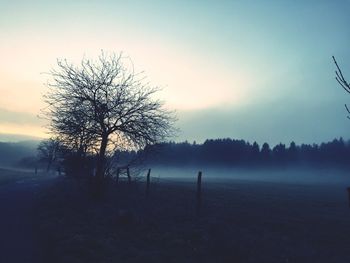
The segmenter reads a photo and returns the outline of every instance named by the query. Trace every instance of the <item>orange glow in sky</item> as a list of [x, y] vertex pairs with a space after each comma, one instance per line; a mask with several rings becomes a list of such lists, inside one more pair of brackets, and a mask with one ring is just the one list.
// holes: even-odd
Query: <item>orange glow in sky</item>
[[[343, 118], [343, 106], [348, 99], [334, 81], [334, 66], [330, 56], [336, 56], [350, 80], [349, 23], [350, 1], [291, 1], [187, 1], [183, 0], [173, 1], [150, 0], [144, 1], [61, 1], [34, 1], [14, 0], [0, 2], [0, 118], [0, 133], [17, 133], [44, 136], [45, 132], [44, 123], [35, 119], [44, 105], [42, 96], [46, 91], [45, 83], [51, 78], [47, 73], [56, 66], [56, 59], [66, 58], [74, 63], [79, 63], [83, 57], [96, 58], [102, 50], [117, 53], [121, 52], [132, 60], [136, 72], [143, 72], [150, 84], [161, 88], [158, 97], [164, 101], [167, 108], [177, 110], [179, 119], [178, 125], [182, 132], [179, 140], [204, 140], [208, 138], [229, 137], [271, 142], [287, 141], [314, 142], [329, 140], [342, 136], [347, 139], [349, 128]], [[29, 114], [27, 124], [23, 119], [25, 114]], [[206, 118], [209, 113], [213, 115], [210, 119]], [[197, 126], [202, 127], [199, 133]]]

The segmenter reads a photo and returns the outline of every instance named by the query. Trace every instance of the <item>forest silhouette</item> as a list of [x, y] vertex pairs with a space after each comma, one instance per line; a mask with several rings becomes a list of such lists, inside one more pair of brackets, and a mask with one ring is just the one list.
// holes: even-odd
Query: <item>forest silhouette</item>
[[349, 159], [346, 157], [350, 155], [350, 141], [345, 141], [341, 138], [329, 142], [318, 144], [304, 144], [298, 145], [293, 142], [287, 145], [280, 143], [271, 148], [268, 143], [264, 143], [260, 146], [257, 142], [251, 143], [241, 140], [227, 138], [225, 139], [208, 139], [202, 144], [183, 142], [179, 143], [173, 142], [162, 143], [154, 145], [148, 146], [143, 150], [138, 152], [128, 151], [122, 151], [116, 152], [117, 161], [121, 163], [126, 163], [138, 157], [143, 157], [147, 163], [155, 165], [204, 165], [245, 166], [249, 167], [254, 166], [293, 166], [297, 165], [316, 166], [334, 166], [345, 167], [350, 166]]

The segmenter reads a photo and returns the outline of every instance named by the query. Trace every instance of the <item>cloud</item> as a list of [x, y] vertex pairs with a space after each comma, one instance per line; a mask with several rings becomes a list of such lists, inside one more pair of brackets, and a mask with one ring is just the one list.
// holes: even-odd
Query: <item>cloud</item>
[[0, 133], [0, 142], [15, 142], [32, 141], [39, 141], [43, 139], [41, 137], [31, 136], [19, 134], [12, 134]]
[[215, 108], [198, 111], [183, 111], [178, 113], [179, 118], [178, 125], [181, 131], [180, 135], [176, 140], [180, 141], [184, 140], [202, 142], [206, 139], [211, 138], [227, 138], [227, 137], [247, 140], [251, 142], [256, 141], [260, 144], [264, 142], [274, 145], [280, 142], [288, 144], [292, 141], [299, 143], [319, 143], [341, 137], [345, 139], [349, 139], [350, 123], [346, 118], [345, 110], [341, 104], [331, 103], [323, 105], [319, 104], [307, 104], [300, 102], [290, 101], [292, 102], [276, 102], [272, 104], [257, 105], [251, 107], [235, 109], [229, 108]]
[[0, 109], [0, 124], [8, 124], [27, 125], [40, 126], [44, 125], [45, 121], [34, 114], [30, 113], [22, 112], [17, 112], [8, 110], [1, 108]]

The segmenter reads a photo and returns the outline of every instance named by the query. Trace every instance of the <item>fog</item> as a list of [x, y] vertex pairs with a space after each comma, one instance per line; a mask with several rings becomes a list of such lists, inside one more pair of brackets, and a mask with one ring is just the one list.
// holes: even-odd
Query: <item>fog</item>
[[269, 169], [265, 168], [236, 168], [214, 167], [202, 167], [202, 168], [191, 166], [193, 167], [173, 167], [157, 166], [152, 169], [152, 177], [164, 180], [191, 181], [195, 182], [197, 177], [198, 171], [202, 171], [202, 182], [208, 182], [223, 181], [227, 180], [232, 181], [237, 180], [241, 181], [262, 182], [293, 184], [335, 184], [339, 185], [350, 186], [350, 172], [344, 169], [328, 168], [273, 168]]

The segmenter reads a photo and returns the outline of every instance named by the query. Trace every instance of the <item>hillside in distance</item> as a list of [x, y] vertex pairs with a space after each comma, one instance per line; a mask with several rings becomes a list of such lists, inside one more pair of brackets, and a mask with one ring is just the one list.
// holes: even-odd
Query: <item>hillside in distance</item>
[[27, 159], [33, 158], [35, 157], [37, 153], [36, 151], [37, 147], [40, 142], [41, 141], [33, 140], [26, 140], [28, 141], [12, 142], [0, 142], [0, 166], [5, 167], [12, 167], [18, 165], [18, 163], [24, 159], [29, 158]]

